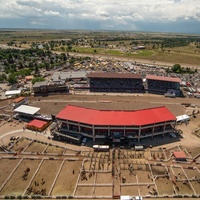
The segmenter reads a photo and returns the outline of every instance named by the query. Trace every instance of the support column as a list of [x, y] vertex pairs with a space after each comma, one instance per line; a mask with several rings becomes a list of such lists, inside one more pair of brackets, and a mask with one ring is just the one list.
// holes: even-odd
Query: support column
[[95, 142], [95, 130], [94, 125], [92, 125], [92, 129], [93, 137], [93, 142]]
[[58, 132], [59, 132], [58, 121], [56, 118], [56, 127]]
[[67, 119], [67, 128], [69, 132], [69, 123]]
[[153, 139], [155, 128], [155, 124], [153, 125], [152, 134], [152, 139]]
[[110, 136], [110, 126], [108, 126], [108, 136]]
[[163, 128], [163, 137], [164, 137], [166, 126], [166, 121]]
[[124, 138], [126, 134], [126, 127], [124, 125]]
[[78, 128], [79, 134], [81, 132], [80, 127], [80, 123], [78, 123]]
[[139, 127], [138, 138], [138, 143], [140, 141], [141, 135], [141, 126]]

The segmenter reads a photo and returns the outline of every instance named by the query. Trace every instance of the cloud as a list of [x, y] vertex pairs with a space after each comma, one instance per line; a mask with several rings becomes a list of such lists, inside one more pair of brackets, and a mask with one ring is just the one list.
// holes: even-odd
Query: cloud
[[[21, 21], [21, 26], [25, 25], [29, 28], [41, 28], [80, 29], [101, 29], [126, 30], [137, 30], [141, 31], [145, 29], [144, 24], [149, 28], [148, 24], [157, 24], [157, 29], [161, 26], [166, 25], [173, 28], [175, 23], [184, 25], [184, 22], [193, 22], [200, 27], [200, 7], [198, 7], [199, 0], [131, 0], [123, 0], [125, 1], [117, 0], [100, 0], [98, 1], [90, 0], [16, 0], [6, 0], [6, 2], [0, 6], [0, 27], [4, 28], [6, 21]], [[7, 27], [11, 28], [17, 24], [9, 23]]]

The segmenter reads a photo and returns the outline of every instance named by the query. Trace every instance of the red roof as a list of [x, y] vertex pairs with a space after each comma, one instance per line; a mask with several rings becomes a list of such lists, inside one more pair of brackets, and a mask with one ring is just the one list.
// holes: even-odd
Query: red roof
[[41, 128], [48, 123], [48, 122], [40, 120], [35, 119], [33, 120], [26, 125], [29, 126], [33, 126], [37, 128]]
[[137, 126], [150, 124], [159, 123], [167, 121], [176, 120], [176, 118], [165, 106], [154, 108], [139, 110], [133, 111], [125, 110], [121, 111], [105, 110], [98, 110], [68, 105], [59, 113], [58, 113], [56, 117], [60, 119], [73, 121], [87, 124], [100, 125], [124, 126]]
[[175, 82], [180, 83], [181, 81], [181, 79], [179, 78], [168, 77], [160, 76], [148, 75], [147, 74], [146, 79], [156, 80], [163, 81]]
[[125, 73], [109, 73], [97, 72], [93, 72], [89, 74], [88, 73], [88, 78], [122, 78], [129, 79], [133, 79], [137, 78], [138, 79], [142, 79], [141, 75], [137, 74]]
[[182, 151], [177, 151], [172, 153], [174, 154], [174, 155], [176, 159], [186, 159], [186, 156], [184, 152]]
[[19, 97], [12, 102], [17, 103], [18, 103], [26, 98], [24, 97]]

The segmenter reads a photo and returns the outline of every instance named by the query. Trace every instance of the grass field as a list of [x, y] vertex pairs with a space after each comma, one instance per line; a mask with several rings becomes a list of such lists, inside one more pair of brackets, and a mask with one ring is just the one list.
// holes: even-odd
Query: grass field
[[[200, 61], [200, 48], [197, 48], [192, 42], [190, 45], [186, 46], [170, 48], [156, 49], [148, 49], [151, 48], [153, 43], [161, 42], [163, 37], [171, 38], [178, 37], [172, 34], [148, 33], [134, 33], [134, 35], [127, 36], [126, 40], [109, 41], [105, 40], [101, 41], [101, 44], [113, 45], [113, 49], [105, 48], [93, 48], [81, 47], [77, 45], [73, 46], [72, 50], [74, 50], [78, 53], [113, 56], [119, 56], [125, 58], [146, 59], [154, 62], [158, 61], [160, 62], [173, 63], [188, 64], [195, 65], [199, 65]], [[103, 33], [99, 32], [92, 33], [88, 31], [81, 31], [81, 36], [79, 35], [80, 31], [56, 30], [20, 30], [14, 29], [12, 30], [0, 30], [0, 44], [6, 44], [11, 41], [12, 41], [19, 45], [22, 42], [26, 41], [26, 44], [22, 44], [21, 47], [25, 48], [29, 48], [32, 42], [37, 42], [41, 43], [53, 40], [55, 41], [72, 39], [83, 38], [85, 35], [88, 41], [93, 40], [93, 37], [101, 39], [107, 37], [108, 35], [114, 37], [119, 37], [122, 32], [107, 32]], [[147, 49], [134, 52], [130, 52], [131, 47], [132, 47], [131, 43], [137, 41], [138, 45], [143, 44], [144, 41], [148, 41], [149, 45], [147, 45]], [[185, 37], [189, 37], [189, 35], [179, 35], [178, 38]], [[61, 46], [55, 48], [60, 52]], [[85, 46], [89, 46], [90, 44], [86, 42]], [[196, 37], [199, 38], [198, 34]]]

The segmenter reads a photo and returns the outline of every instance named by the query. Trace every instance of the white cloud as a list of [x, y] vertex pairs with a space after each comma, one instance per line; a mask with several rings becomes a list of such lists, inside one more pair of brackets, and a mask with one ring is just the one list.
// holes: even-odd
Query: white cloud
[[25, 0], [1, 0], [6, 2], [4, 3], [1, 2], [0, 11], [0, 19], [13, 19], [20, 18], [22, 22], [25, 20], [30, 19], [30, 24], [34, 24], [33, 21], [38, 18], [44, 18], [40, 21], [45, 21], [45, 23], [48, 23], [49, 28], [53, 27], [52, 22], [52, 17], [56, 17], [58, 23], [64, 21], [66, 22], [66, 25], [73, 20], [78, 23], [84, 22], [87, 26], [89, 22], [94, 21], [108, 27], [114, 27], [116, 28], [122, 25], [124, 29], [132, 27], [137, 28], [139, 22], [157, 23], [168, 22], [175, 22], [180, 20], [184, 20], [193, 19], [200, 22], [200, 8], [196, 6], [199, 4], [199, 0], [129, 0], [123, 0], [125, 1], [117, 0], [101, 0], [97, 1], [91, 0]]

